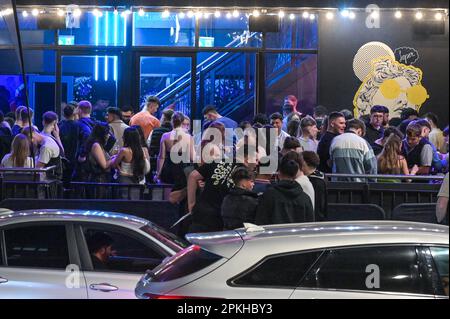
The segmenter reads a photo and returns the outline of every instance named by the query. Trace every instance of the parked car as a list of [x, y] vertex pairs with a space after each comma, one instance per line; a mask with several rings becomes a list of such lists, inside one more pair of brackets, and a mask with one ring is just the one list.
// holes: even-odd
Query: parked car
[[[43, 210], [1, 212], [0, 220], [0, 298], [75, 298], [79, 299], [90, 298], [105, 298], [109, 299], [122, 298], [136, 298], [134, 292], [136, 284], [147, 269], [155, 267], [165, 259], [181, 251], [189, 244], [145, 219], [123, 214], [95, 211]], [[104, 263], [96, 263], [93, 256], [93, 239], [106, 236], [111, 240], [113, 253]]]
[[215, 233], [190, 234], [186, 236], [192, 245], [168, 259], [142, 277], [136, 288], [136, 295], [143, 299], [212, 298], [250, 298], [254, 299], [277, 298], [293, 299], [314, 298], [448, 298], [448, 261], [449, 231], [448, 226], [407, 222], [385, 221], [354, 221], [348, 222], [333, 222], [263, 226], [247, 225], [245, 229]]

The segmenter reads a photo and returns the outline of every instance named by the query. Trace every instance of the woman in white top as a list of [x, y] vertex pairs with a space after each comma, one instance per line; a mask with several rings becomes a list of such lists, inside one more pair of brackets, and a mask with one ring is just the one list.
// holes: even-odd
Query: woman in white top
[[5, 155], [2, 160], [0, 166], [6, 168], [33, 168], [32, 158], [28, 155], [30, 155], [30, 143], [28, 138], [23, 134], [19, 134], [14, 137], [11, 147], [11, 152]]

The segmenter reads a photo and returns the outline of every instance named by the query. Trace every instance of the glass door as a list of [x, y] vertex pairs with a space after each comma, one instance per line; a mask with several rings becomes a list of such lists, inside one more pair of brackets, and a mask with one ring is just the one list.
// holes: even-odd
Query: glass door
[[98, 120], [104, 121], [105, 112], [107, 107], [119, 107], [118, 102], [119, 62], [119, 55], [113, 55], [106, 53], [102, 55], [65, 53], [61, 53], [60, 61], [61, 65], [61, 104], [73, 101], [78, 101], [87, 100], [91, 102], [93, 107], [92, 117]]
[[194, 55], [173, 54], [168, 53], [155, 55], [143, 54], [138, 54], [136, 61], [139, 65], [139, 91], [138, 95], [139, 99], [139, 105], [143, 104], [148, 96], [157, 95], [161, 101], [161, 107], [159, 113], [165, 108], [170, 107], [190, 117], [197, 113], [195, 111], [196, 100], [195, 87], [195, 73], [196, 71]]

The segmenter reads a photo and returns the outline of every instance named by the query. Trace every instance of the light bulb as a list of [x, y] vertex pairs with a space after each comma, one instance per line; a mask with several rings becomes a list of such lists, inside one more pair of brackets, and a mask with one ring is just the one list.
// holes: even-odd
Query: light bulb
[[234, 10], [232, 15], [234, 15], [232, 16], [236, 18], [239, 17], [240, 13], [239, 15], [239, 11], [235, 10]]
[[398, 10], [397, 10], [394, 15], [396, 19], [397, 18], [398, 19], [402, 18], [402, 12]]
[[416, 13], [415, 17], [417, 20], [421, 20], [423, 17], [423, 13], [419, 11], [419, 12]]
[[214, 16], [217, 18], [221, 17], [221, 12], [219, 11], [215, 11]]
[[32, 12], [33, 17], [34, 16], [38, 16], [39, 14], [39, 10], [37, 9], [33, 9]]
[[332, 20], [334, 17], [334, 13], [332, 12], [328, 12], [326, 13], [326, 17], [328, 20]]

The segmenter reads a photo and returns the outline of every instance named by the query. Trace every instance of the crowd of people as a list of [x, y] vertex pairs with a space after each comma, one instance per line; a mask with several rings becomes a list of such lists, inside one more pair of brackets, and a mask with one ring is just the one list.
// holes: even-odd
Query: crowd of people
[[[131, 108], [107, 108], [104, 122], [92, 118], [92, 104], [88, 101], [72, 102], [64, 105], [62, 121], [54, 111], [43, 114], [41, 131], [33, 124], [33, 112], [22, 105], [6, 117], [0, 112], [0, 145], [1, 167], [42, 167], [56, 166], [53, 178], [61, 179], [66, 187], [70, 187], [70, 181], [104, 183], [116, 182], [126, 184], [163, 183], [172, 185], [167, 195], [171, 202], [178, 203], [191, 214], [190, 232], [216, 231], [241, 227], [243, 223], [270, 224], [317, 221], [326, 219], [326, 189], [325, 174], [334, 173], [337, 180], [358, 182], [367, 180], [363, 175], [372, 175], [371, 180], [381, 182], [412, 182], [400, 179], [397, 175], [428, 175], [448, 172], [448, 126], [441, 132], [437, 116], [429, 112], [420, 118], [418, 112], [412, 109], [404, 109], [400, 118], [389, 118], [389, 109], [380, 105], [372, 106], [369, 115], [354, 119], [352, 111], [330, 112], [323, 106], [317, 106], [312, 115], [306, 115], [297, 110], [298, 102], [295, 96], [286, 96], [280, 113], [255, 115], [252, 120], [240, 123], [220, 114], [214, 106], [206, 106], [203, 111], [204, 120], [200, 132], [191, 131], [193, 124], [187, 116], [170, 108], [162, 109], [160, 118], [155, 117], [162, 104], [157, 97], [149, 97], [140, 112], [134, 114]], [[276, 162], [275, 166], [269, 164], [271, 160]]]

